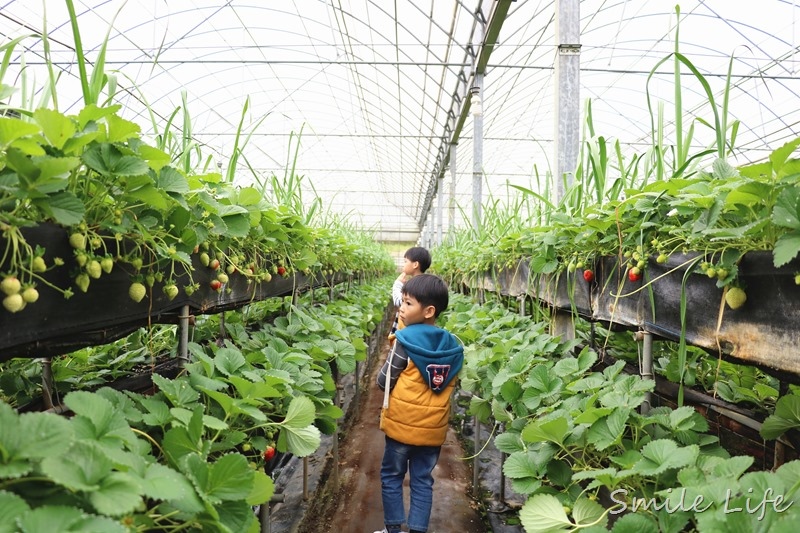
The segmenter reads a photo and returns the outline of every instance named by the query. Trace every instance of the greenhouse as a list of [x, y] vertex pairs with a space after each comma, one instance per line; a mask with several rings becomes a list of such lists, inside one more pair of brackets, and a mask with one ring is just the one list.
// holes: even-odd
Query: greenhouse
[[446, 533], [794, 531], [800, 520], [800, 320], [800, 28], [800, 8], [795, 1], [656, 0], [287, 0], [282, 1], [6, 0], [0, 9], [0, 299], [0, 533], [104, 532]]

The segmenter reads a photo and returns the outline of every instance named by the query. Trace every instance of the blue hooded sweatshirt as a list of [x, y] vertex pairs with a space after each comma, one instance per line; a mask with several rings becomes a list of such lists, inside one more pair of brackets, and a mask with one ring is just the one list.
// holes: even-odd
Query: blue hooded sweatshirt
[[395, 333], [397, 341], [402, 345], [406, 353], [420, 371], [432, 391], [441, 392], [459, 373], [463, 364], [463, 347], [453, 334], [441, 328], [426, 324], [414, 324], [399, 330]]

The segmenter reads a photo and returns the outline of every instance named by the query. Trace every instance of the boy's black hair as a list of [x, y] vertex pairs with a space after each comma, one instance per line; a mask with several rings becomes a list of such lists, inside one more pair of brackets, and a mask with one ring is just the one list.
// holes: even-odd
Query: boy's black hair
[[404, 285], [402, 290], [402, 294], [412, 297], [420, 303], [423, 307], [434, 306], [436, 317], [447, 308], [449, 301], [449, 291], [446, 282], [438, 276], [431, 274], [420, 274], [409, 279]]
[[424, 273], [431, 265], [431, 257], [429, 251], [423, 247], [413, 247], [405, 251], [404, 258], [414, 262], [418, 262], [419, 264], [420, 271]]

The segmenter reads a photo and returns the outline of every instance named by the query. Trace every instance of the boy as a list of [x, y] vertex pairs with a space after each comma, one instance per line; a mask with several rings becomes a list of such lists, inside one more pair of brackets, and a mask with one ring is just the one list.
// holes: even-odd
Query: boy
[[[431, 513], [434, 480], [432, 474], [448, 431], [450, 415], [450, 397], [463, 363], [463, 348], [454, 335], [435, 325], [435, 320], [447, 307], [449, 299], [447, 285], [440, 277], [430, 274], [417, 274], [407, 281], [402, 288], [402, 302], [398, 315], [406, 327], [397, 331], [394, 352], [381, 368], [377, 381], [381, 390], [388, 386], [391, 393], [388, 406], [383, 415], [383, 430], [386, 434], [384, 455], [381, 470], [381, 482], [385, 529], [378, 533], [399, 533], [406, 518], [403, 499], [403, 483], [407, 470], [410, 475], [410, 503], [407, 522], [411, 533], [426, 533]], [[389, 384], [385, 378], [390, 369]]]
[[[411, 277], [426, 272], [431, 264], [431, 257], [429, 251], [422, 247], [412, 247], [405, 252], [404, 257], [404, 263], [401, 274], [395, 281], [392, 288], [392, 301], [398, 309], [402, 303], [402, 289], [407, 277]], [[400, 324], [399, 317], [399, 312], [396, 312], [389, 337], [393, 339], [395, 334], [398, 329], [404, 327]]]

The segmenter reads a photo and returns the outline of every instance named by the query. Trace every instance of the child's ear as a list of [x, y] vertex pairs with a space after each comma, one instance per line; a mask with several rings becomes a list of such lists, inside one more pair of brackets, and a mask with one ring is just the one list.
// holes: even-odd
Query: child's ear
[[423, 315], [425, 319], [429, 319], [430, 318], [435, 317], [436, 311], [436, 310], [435, 306], [431, 305], [425, 307], [423, 311]]

